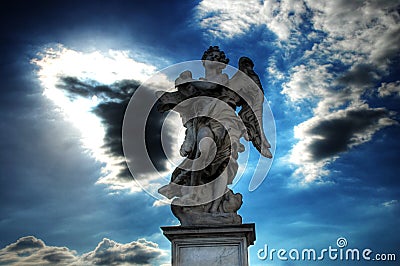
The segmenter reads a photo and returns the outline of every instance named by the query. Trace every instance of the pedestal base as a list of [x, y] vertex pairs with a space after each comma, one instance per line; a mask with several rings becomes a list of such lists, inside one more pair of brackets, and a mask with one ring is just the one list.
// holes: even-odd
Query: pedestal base
[[255, 240], [255, 224], [242, 224], [240, 225], [214, 226], [179, 226], [161, 227], [165, 236], [171, 241], [172, 247], [172, 266], [223, 266], [227, 265], [236, 266], [248, 266], [248, 246], [253, 245]]

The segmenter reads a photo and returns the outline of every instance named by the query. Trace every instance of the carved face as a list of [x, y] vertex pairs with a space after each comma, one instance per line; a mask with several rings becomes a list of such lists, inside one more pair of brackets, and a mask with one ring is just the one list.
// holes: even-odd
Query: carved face
[[220, 62], [221, 56], [221, 52], [217, 51], [213, 51], [210, 53], [208, 53], [205, 59], [206, 60], [212, 61], [216, 61]]
[[207, 54], [207, 55], [203, 61], [203, 66], [208, 69], [214, 69], [221, 70], [225, 68], [226, 66], [225, 64], [221, 62], [223, 58], [223, 57], [219, 51], [213, 51]]

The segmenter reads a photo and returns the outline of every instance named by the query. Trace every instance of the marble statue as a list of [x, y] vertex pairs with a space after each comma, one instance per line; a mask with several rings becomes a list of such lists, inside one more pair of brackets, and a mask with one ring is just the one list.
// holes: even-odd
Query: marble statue
[[180, 153], [185, 159], [172, 173], [170, 183], [159, 189], [159, 193], [172, 200], [171, 207], [173, 213], [180, 221], [182, 225], [209, 225], [242, 224], [241, 217], [236, 213], [242, 204], [242, 194], [233, 192], [229, 187], [238, 171], [237, 154], [244, 151], [244, 145], [239, 142], [242, 137], [251, 142], [260, 153], [267, 158], [271, 158], [270, 145], [263, 131], [262, 124], [262, 113], [264, 96], [262, 87], [259, 77], [253, 70], [254, 64], [250, 58], [241, 57], [239, 61], [239, 69], [230, 79], [227, 74], [222, 72], [230, 61], [218, 46], [211, 46], [204, 53], [201, 59], [205, 72], [204, 77], [197, 79], [193, 79], [192, 72], [188, 70], [181, 73], [175, 81], [175, 90], [171, 92], [158, 92], [159, 101], [158, 108], [159, 112], [173, 111], [178, 112], [186, 129], [184, 141], [180, 149]]

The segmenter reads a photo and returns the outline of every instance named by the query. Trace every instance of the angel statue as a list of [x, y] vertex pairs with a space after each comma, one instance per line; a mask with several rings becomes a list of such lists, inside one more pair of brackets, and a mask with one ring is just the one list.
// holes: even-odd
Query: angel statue
[[[201, 60], [205, 71], [204, 77], [197, 79], [193, 79], [192, 72], [188, 70], [181, 73], [175, 81], [175, 90], [171, 92], [158, 92], [159, 101], [158, 108], [159, 112], [175, 111], [180, 114], [183, 124], [186, 129], [184, 141], [180, 149], [180, 153], [184, 158], [181, 164], [173, 171], [170, 183], [159, 189], [159, 193], [172, 200], [171, 207], [173, 213], [180, 221], [182, 225], [242, 224], [242, 220], [236, 211], [242, 206], [242, 194], [233, 192], [229, 187], [238, 171], [237, 154], [244, 151], [244, 145], [239, 142], [242, 137], [251, 142], [260, 153], [267, 158], [271, 158], [270, 145], [264, 134], [262, 125], [263, 97], [263, 89], [259, 78], [253, 69], [254, 65], [251, 59], [242, 56], [239, 61], [239, 69], [230, 79], [227, 74], [222, 72], [230, 61], [218, 46], [210, 46], [204, 53]], [[239, 113], [235, 110], [241, 107]]]

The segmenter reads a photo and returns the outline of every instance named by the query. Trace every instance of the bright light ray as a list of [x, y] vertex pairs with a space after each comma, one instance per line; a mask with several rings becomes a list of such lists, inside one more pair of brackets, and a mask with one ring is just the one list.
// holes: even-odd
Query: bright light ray
[[81, 141], [84, 148], [97, 160], [105, 164], [101, 172], [105, 175], [97, 182], [109, 185], [111, 189], [128, 189], [132, 192], [141, 190], [133, 182], [123, 183], [118, 179], [117, 174], [122, 170], [120, 164], [125, 158], [117, 158], [106, 153], [104, 146], [105, 129], [102, 124], [99, 117], [90, 111], [101, 102], [95, 95], [91, 99], [82, 97], [70, 97], [63, 91], [57, 87], [61, 77], [74, 77], [81, 81], [95, 81], [101, 84], [108, 85], [112, 84], [119, 80], [132, 79], [143, 81], [153, 74], [156, 68], [153, 66], [138, 62], [129, 57], [128, 51], [119, 51], [111, 50], [107, 53], [102, 53], [98, 51], [88, 53], [84, 53], [66, 48], [59, 44], [58, 46], [44, 49], [32, 62], [39, 67], [37, 74], [40, 81], [44, 89], [43, 95], [53, 101], [60, 109], [66, 120], [70, 121], [81, 133]]

